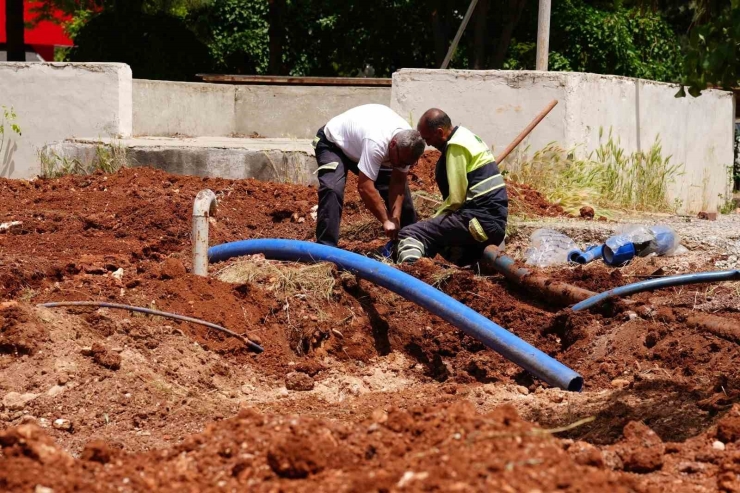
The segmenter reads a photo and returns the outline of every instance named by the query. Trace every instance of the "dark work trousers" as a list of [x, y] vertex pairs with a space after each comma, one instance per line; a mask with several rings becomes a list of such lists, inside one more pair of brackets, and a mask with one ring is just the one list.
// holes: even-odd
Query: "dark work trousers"
[[[317, 216], [316, 238], [318, 243], [334, 247], [338, 244], [346, 181], [348, 171], [352, 171], [356, 176], [359, 172], [357, 163], [348, 158], [339, 147], [327, 140], [323, 126], [318, 132], [314, 143], [315, 153], [319, 168], [318, 173], [319, 186], [318, 191], [319, 202]], [[391, 207], [389, 201], [389, 187], [391, 176], [391, 168], [382, 168], [375, 183], [375, 187], [383, 198], [389, 211]], [[407, 183], [403, 202], [401, 220], [401, 227], [416, 223], [416, 216], [409, 188]]]
[[[489, 227], [485, 232], [489, 239], [482, 242], [477, 240], [470, 231], [470, 221], [476, 218], [483, 219], [487, 213], [468, 209], [463, 209], [454, 212], [448, 213], [426, 220], [418, 222], [408, 227], [402, 228], [399, 234], [399, 261], [413, 261], [422, 256], [433, 258], [438, 253], [449, 262], [461, 267], [472, 265], [479, 261], [485, 248], [490, 245], [500, 246], [504, 242], [505, 232], [497, 227]], [[490, 224], [490, 220], [481, 222]]]

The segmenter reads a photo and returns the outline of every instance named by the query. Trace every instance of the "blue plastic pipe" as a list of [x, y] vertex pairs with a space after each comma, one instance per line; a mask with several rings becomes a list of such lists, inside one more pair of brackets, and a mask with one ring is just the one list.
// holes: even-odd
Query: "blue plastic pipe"
[[223, 244], [210, 248], [208, 252], [210, 262], [219, 262], [233, 257], [260, 253], [271, 259], [310, 262], [324, 261], [334, 263], [340, 268], [354, 273], [371, 282], [388, 289], [419, 305], [455, 326], [550, 385], [573, 391], [581, 391], [583, 383], [582, 376], [465, 305], [418, 279], [392, 267], [363, 256], [336, 248], [309, 242], [275, 239], [256, 239]]
[[701, 283], [716, 282], [736, 280], [740, 280], [740, 270], [721, 271], [686, 274], [647, 280], [615, 288], [592, 297], [573, 305], [572, 310], [577, 311], [590, 308], [610, 298], [625, 296], [641, 292], [682, 285]]
[[588, 247], [584, 252], [579, 249], [572, 250], [568, 255], [568, 261], [572, 263], [585, 264], [589, 263], [594, 260], [598, 258], [602, 258], [603, 252], [603, 245], [594, 245]]

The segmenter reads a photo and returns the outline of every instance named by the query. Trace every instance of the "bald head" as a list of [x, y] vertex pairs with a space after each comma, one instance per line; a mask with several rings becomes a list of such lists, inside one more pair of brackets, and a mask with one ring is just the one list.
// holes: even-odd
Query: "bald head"
[[431, 108], [422, 115], [416, 127], [428, 145], [430, 145], [438, 149], [443, 149], [453, 129], [450, 117], [443, 111], [437, 108]]

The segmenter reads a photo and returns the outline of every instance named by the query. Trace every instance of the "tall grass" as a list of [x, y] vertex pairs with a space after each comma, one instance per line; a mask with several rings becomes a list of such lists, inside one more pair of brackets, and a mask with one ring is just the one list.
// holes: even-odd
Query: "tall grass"
[[601, 130], [599, 147], [584, 157], [579, 157], [578, 147], [567, 150], [552, 142], [529, 157], [528, 148], [516, 155], [502, 166], [511, 180], [528, 184], [543, 193], [548, 200], [560, 205], [568, 212], [575, 213], [583, 206], [590, 206], [600, 210], [601, 215], [608, 215], [610, 209], [623, 209], [643, 211], [674, 211], [681, 203], [671, 203], [667, 198], [668, 187], [681, 173], [683, 165], [672, 164], [670, 156], [664, 157], [659, 135], [649, 150], [627, 153], [620, 145], [620, 140], [610, 133], [605, 143]]

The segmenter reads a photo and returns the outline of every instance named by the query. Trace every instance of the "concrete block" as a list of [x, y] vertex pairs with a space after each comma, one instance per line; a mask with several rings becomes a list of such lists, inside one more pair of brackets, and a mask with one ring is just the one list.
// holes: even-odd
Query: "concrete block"
[[162, 81], [140, 80], [133, 80], [133, 133], [137, 136], [184, 136], [188, 137], [207, 136], [231, 136], [235, 131], [235, 86], [229, 85]]
[[0, 106], [13, 107], [17, 115], [17, 124], [21, 127], [22, 135], [18, 136], [6, 131], [3, 151], [0, 157], [0, 176], [14, 178], [30, 178], [40, 173], [39, 150], [49, 143], [75, 137], [129, 137], [132, 131], [132, 99], [131, 70], [127, 65], [115, 63], [38, 63], [19, 62], [15, 63], [0, 63]]
[[85, 165], [93, 161], [98, 145], [114, 145], [124, 148], [127, 166], [148, 166], [176, 174], [241, 179], [252, 178], [264, 181], [317, 185], [316, 171], [317, 167], [310, 139], [251, 139], [212, 137], [190, 138], [152, 138], [108, 139], [93, 140], [77, 139], [53, 144], [46, 147], [44, 151], [66, 159], [77, 159]]

